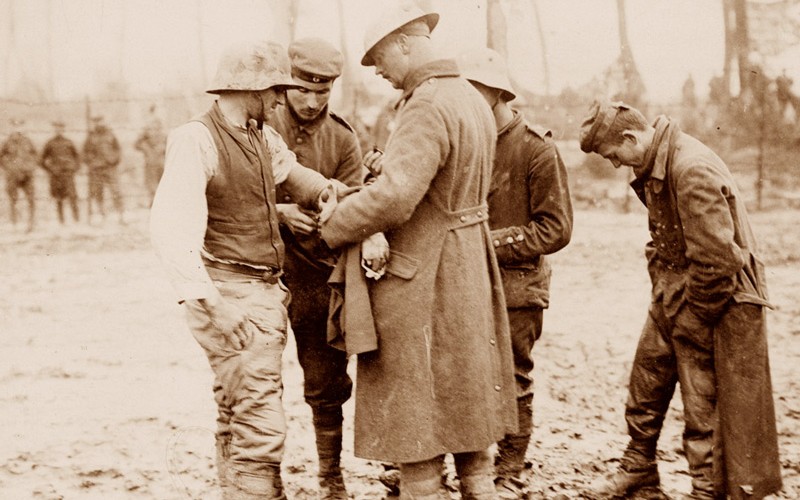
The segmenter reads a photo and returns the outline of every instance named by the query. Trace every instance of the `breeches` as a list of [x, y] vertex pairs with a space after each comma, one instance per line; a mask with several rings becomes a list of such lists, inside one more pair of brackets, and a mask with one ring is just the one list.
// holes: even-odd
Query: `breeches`
[[304, 372], [304, 396], [307, 403], [314, 409], [336, 408], [341, 407], [351, 394], [352, 382], [347, 372], [347, 356], [345, 352], [331, 347], [327, 342], [327, 321], [330, 298], [330, 289], [327, 284], [327, 275], [309, 272], [295, 280], [286, 281], [293, 297], [289, 309], [289, 315], [297, 346], [298, 360]]
[[186, 302], [186, 313], [189, 326], [195, 338], [205, 351], [215, 376], [213, 390], [218, 409], [216, 440], [228, 465], [233, 471], [248, 474], [261, 474], [271, 465], [280, 464], [283, 455], [286, 426], [282, 402], [281, 357], [286, 342], [287, 315], [285, 305], [288, 294], [282, 283], [271, 284], [233, 273], [209, 268], [209, 272], [223, 298], [235, 304], [247, 312], [253, 340], [241, 350], [234, 350], [210, 321], [206, 311], [195, 301]]
[[713, 356], [713, 331], [711, 327], [697, 322], [689, 327], [681, 324], [676, 324], [665, 316], [661, 303], [652, 303], [639, 341], [631, 372], [628, 400], [626, 404], [626, 420], [631, 438], [640, 443], [648, 443], [654, 452], [664, 419], [677, 383], [680, 382], [684, 411], [684, 450], [691, 467], [710, 464], [712, 441], [716, 420], [716, 385]]

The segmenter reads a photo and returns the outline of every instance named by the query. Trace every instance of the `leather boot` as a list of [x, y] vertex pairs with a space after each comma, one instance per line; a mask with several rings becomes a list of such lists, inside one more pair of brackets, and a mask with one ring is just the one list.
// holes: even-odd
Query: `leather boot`
[[591, 484], [587, 493], [590, 498], [597, 499], [619, 499], [626, 498], [636, 491], [646, 487], [659, 487], [660, 479], [655, 458], [655, 447], [631, 442], [620, 460], [619, 468], [610, 475], [595, 481]]
[[494, 481], [499, 499], [516, 500], [528, 498], [527, 484], [521, 477], [526, 465], [525, 459], [531, 436], [533, 411], [532, 404], [533, 395], [530, 394], [517, 399], [519, 434], [513, 435], [506, 435], [503, 440], [497, 443], [497, 455], [495, 459], [495, 465], [496, 477]]
[[493, 466], [490, 454], [486, 451], [472, 452], [454, 454], [454, 459], [456, 471], [460, 481], [460, 487], [461, 495], [463, 500], [493, 500], [498, 498], [495, 487]]
[[340, 500], [348, 498], [341, 470], [340, 460], [342, 447], [342, 425], [343, 419], [341, 406], [333, 408], [314, 408], [313, 413], [313, 421], [315, 429], [319, 468], [320, 499]]

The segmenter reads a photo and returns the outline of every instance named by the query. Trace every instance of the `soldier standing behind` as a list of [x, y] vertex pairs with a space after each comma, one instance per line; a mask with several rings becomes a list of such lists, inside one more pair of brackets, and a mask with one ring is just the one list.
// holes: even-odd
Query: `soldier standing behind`
[[64, 199], [69, 200], [75, 222], [79, 221], [79, 212], [74, 177], [79, 167], [79, 157], [78, 152], [73, 142], [64, 136], [65, 124], [61, 121], [54, 121], [53, 125], [56, 135], [47, 142], [43, 150], [41, 163], [43, 167], [50, 174], [50, 193], [56, 203], [59, 221], [63, 225], [65, 221], [63, 206]]
[[163, 130], [162, 124], [157, 118], [153, 118], [145, 127], [141, 134], [136, 141], [134, 146], [137, 150], [141, 151], [144, 157], [144, 162], [145, 186], [149, 195], [149, 199], [152, 200], [164, 169], [164, 162], [166, 147], [166, 135]]
[[542, 333], [544, 309], [548, 307], [551, 267], [545, 255], [554, 253], [568, 244], [571, 237], [573, 215], [566, 169], [549, 131], [529, 125], [519, 111], [511, 108], [509, 102], [516, 98], [507, 76], [507, 67], [499, 54], [489, 48], [464, 54], [459, 61], [462, 74], [483, 95], [493, 112], [498, 131], [494, 166], [488, 198], [489, 217], [492, 239], [502, 276], [508, 314], [514, 359], [519, 425], [518, 433], [506, 435], [498, 444], [498, 456], [496, 462], [496, 483], [499, 499], [527, 499], [527, 487], [521, 476], [533, 426], [533, 346]]
[[[303, 209], [282, 186], [277, 187], [277, 196], [281, 235], [286, 247], [286, 253], [284, 281], [292, 294], [289, 315], [297, 346], [298, 358], [304, 372], [304, 400], [311, 406], [319, 461], [319, 475], [321, 498], [348, 498], [340, 467], [342, 443], [342, 406], [351, 394], [352, 382], [347, 373], [347, 354], [328, 345], [326, 328], [331, 290], [326, 284], [335, 263], [334, 255], [320, 239], [315, 215]], [[349, 186], [361, 185], [363, 177], [360, 148], [354, 132], [346, 121], [329, 111], [328, 103], [333, 82], [341, 73], [344, 60], [342, 54], [328, 42], [317, 38], [305, 38], [293, 42], [288, 49], [294, 83], [301, 87], [286, 91], [286, 104], [271, 115], [268, 124], [278, 132], [303, 165], [319, 172], [327, 178], [334, 178]]]
[[105, 219], [104, 196], [104, 191], [106, 187], [110, 190], [115, 208], [119, 215], [119, 223], [124, 223], [122, 198], [120, 190], [117, 168], [121, 159], [121, 150], [117, 139], [113, 132], [105, 124], [102, 116], [92, 117], [93, 127], [89, 132], [83, 147], [83, 160], [88, 168], [89, 197], [88, 204], [88, 220], [91, 224], [92, 214], [92, 202], [94, 201], [103, 219]]
[[17, 222], [17, 215], [16, 204], [18, 197], [18, 190], [22, 190], [28, 200], [29, 216], [27, 232], [31, 232], [35, 224], [35, 205], [34, 172], [38, 163], [38, 157], [32, 142], [27, 136], [22, 133], [21, 128], [25, 123], [23, 119], [15, 118], [11, 120], [12, 132], [0, 150], [0, 169], [5, 170], [6, 182], [6, 190], [9, 197], [12, 224], [16, 226]]

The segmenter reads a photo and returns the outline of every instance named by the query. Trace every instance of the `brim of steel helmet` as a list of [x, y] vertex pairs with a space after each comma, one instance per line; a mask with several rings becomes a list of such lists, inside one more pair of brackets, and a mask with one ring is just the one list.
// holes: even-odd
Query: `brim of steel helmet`
[[472, 78], [468, 76], [462, 75], [468, 81], [482, 85], [485, 87], [501, 91], [503, 95], [503, 98], [507, 103], [516, 99], [516, 94], [511, 91], [504, 88], [498, 86], [492, 85], [486, 82], [476, 78]]
[[421, 19], [424, 19], [429, 28], [430, 32], [433, 32], [439, 21], [440, 17], [438, 13], [429, 13], [409, 20], [387, 33], [370, 47], [362, 58], [360, 64], [367, 67], [372, 66], [375, 64], [371, 54], [374, 48], [384, 39], [389, 35], [400, 29], [408, 24]]
[[218, 95], [225, 92], [259, 92], [264, 90], [273, 89], [277, 91], [282, 91], [301, 88], [302, 86], [292, 83], [287, 84], [282, 83], [271, 85], [263, 89], [256, 90], [250, 89], [224, 88], [220, 89], [210, 89], [205, 91], [206, 93]]

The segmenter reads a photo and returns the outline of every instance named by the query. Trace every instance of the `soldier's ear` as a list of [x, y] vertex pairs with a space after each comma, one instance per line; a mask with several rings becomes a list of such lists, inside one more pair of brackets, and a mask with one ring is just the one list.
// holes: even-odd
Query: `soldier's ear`
[[627, 140], [631, 141], [632, 145], [636, 146], [640, 141], [638, 134], [637, 134], [632, 130], [626, 130], [622, 132], [622, 134], [623, 138]]

